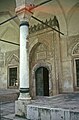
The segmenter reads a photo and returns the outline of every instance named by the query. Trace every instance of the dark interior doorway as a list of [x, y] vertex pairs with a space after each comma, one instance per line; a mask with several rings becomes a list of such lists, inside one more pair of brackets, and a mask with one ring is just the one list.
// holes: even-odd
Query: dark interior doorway
[[49, 70], [48, 72], [47, 68], [43, 67], [41, 67], [37, 69], [35, 73], [36, 85], [36, 95], [39, 96], [49, 96]]
[[76, 77], [77, 83], [77, 87], [79, 87], [79, 59], [77, 59], [76, 62]]

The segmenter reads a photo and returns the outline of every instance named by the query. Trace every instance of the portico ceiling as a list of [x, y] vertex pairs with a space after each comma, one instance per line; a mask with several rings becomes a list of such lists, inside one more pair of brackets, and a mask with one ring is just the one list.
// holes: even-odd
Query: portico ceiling
[[[50, 16], [52, 19], [54, 15], [56, 15], [59, 22], [60, 27], [60, 31], [64, 33], [66, 35], [71, 35], [78, 34], [79, 32], [79, 14], [78, 16], [79, 12], [79, 1], [77, 0], [52, 0], [52, 1], [45, 4], [35, 9], [34, 9], [33, 13], [34, 11], [34, 16], [40, 19], [41, 20], [45, 21], [46, 19], [50, 19]], [[0, 0], [0, 23], [13, 16], [16, 15], [15, 10], [16, 4], [15, 0]], [[10, 40], [10, 41], [12, 40], [13, 41], [19, 42], [19, 37], [16, 37], [15, 40], [14, 39], [14, 37], [10, 36], [7, 38], [6, 37], [9, 31], [7, 31], [7, 28], [12, 29], [10, 30], [14, 29], [17, 36], [19, 36], [19, 19], [17, 18], [15, 19], [14, 19], [8, 22], [3, 25], [0, 26], [0, 38]], [[39, 23], [36, 21], [32, 18], [31, 17], [30, 24], [31, 25], [33, 25]], [[44, 1], [47, 1], [45, 0], [34, 0], [34, 5], [36, 5]], [[74, 27], [74, 31], [73, 29]]]
[[[45, 4], [35, 9], [34, 10], [34, 14], [35, 16], [40, 18], [41, 20], [45, 20], [46, 18], [53, 17], [53, 15], [59, 16], [58, 17], [58, 18], [61, 23], [62, 20], [62, 16], [66, 23], [67, 21], [68, 16], [70, 16], [74, 13], [75, 9], [79, 8], [78, 7], [78, 3], [79, 4], [78, 0], [52, 0], [52, 1]], [[15, 15], [15, 8], [16, 4], [15, 0], [10, 0], [4, 1], [6, 0], [0, 0], [0, 16], [4, 15], [2, 16], [4, 16], [3, 20], [6, 20], [7, 18], [5, 15], [7, 10], [7, 14], [11, 15], [10, 16], [10, 17]], [[34, 5], [36, 5], [44, 1], [47, 1], [45, 0], [39, 0], [41, 1], [37, 0], [34, 0]], [[31, 19], [30, 24], [32, 24], [32, 25], [38, 22], [34, 21], [36, 20]], [[1, 19], [0, 22], [2, 21]], [[61, 20], [60, 18], [61, 16]]]

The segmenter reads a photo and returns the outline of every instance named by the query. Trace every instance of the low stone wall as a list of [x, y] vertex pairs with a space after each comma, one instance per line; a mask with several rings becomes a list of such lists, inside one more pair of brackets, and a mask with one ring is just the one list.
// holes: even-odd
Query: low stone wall
[[72, 110], [59, 108], [53, 108], [43, 107], [31, 105], [28, 105], [27, 108], [27, 119], [34, 120], [79, 120], [79, 110], [74, 110], [76, 111]]

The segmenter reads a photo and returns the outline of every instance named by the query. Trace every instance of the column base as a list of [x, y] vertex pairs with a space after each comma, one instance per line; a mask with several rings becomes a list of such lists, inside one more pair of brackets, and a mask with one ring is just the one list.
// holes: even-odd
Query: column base
[[27, 118], [27, 105], [31, 102], [31, 98], [29, 94], [27, 93], [20, 93], [20, 95], [17, 101], [15, 101], [15, 115], [18, 116], [22, 117]]
[[28, 100], [26, 101], [31, 100], [31, 98], [29, 94], [30, 93], [20, 93], [18, 100]]

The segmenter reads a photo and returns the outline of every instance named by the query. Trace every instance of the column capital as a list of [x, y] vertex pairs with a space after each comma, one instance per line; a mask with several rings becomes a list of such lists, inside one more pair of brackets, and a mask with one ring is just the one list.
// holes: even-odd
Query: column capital
[[24, 25], [25, 26], [26, 24], [29, 28], [29, 22], [25, 21], [21, 21], [20, 23], [20, 27]]
[[[32, 15], [31, 8], [33, 8], [33, 4], [34, 0], [16, 0], [16, 6], [15, 11], [20, 21], [25, 21], [29, 22], [30, 19]], [[29, 11], [30, 11], [30, 12], [29, 13]]]

